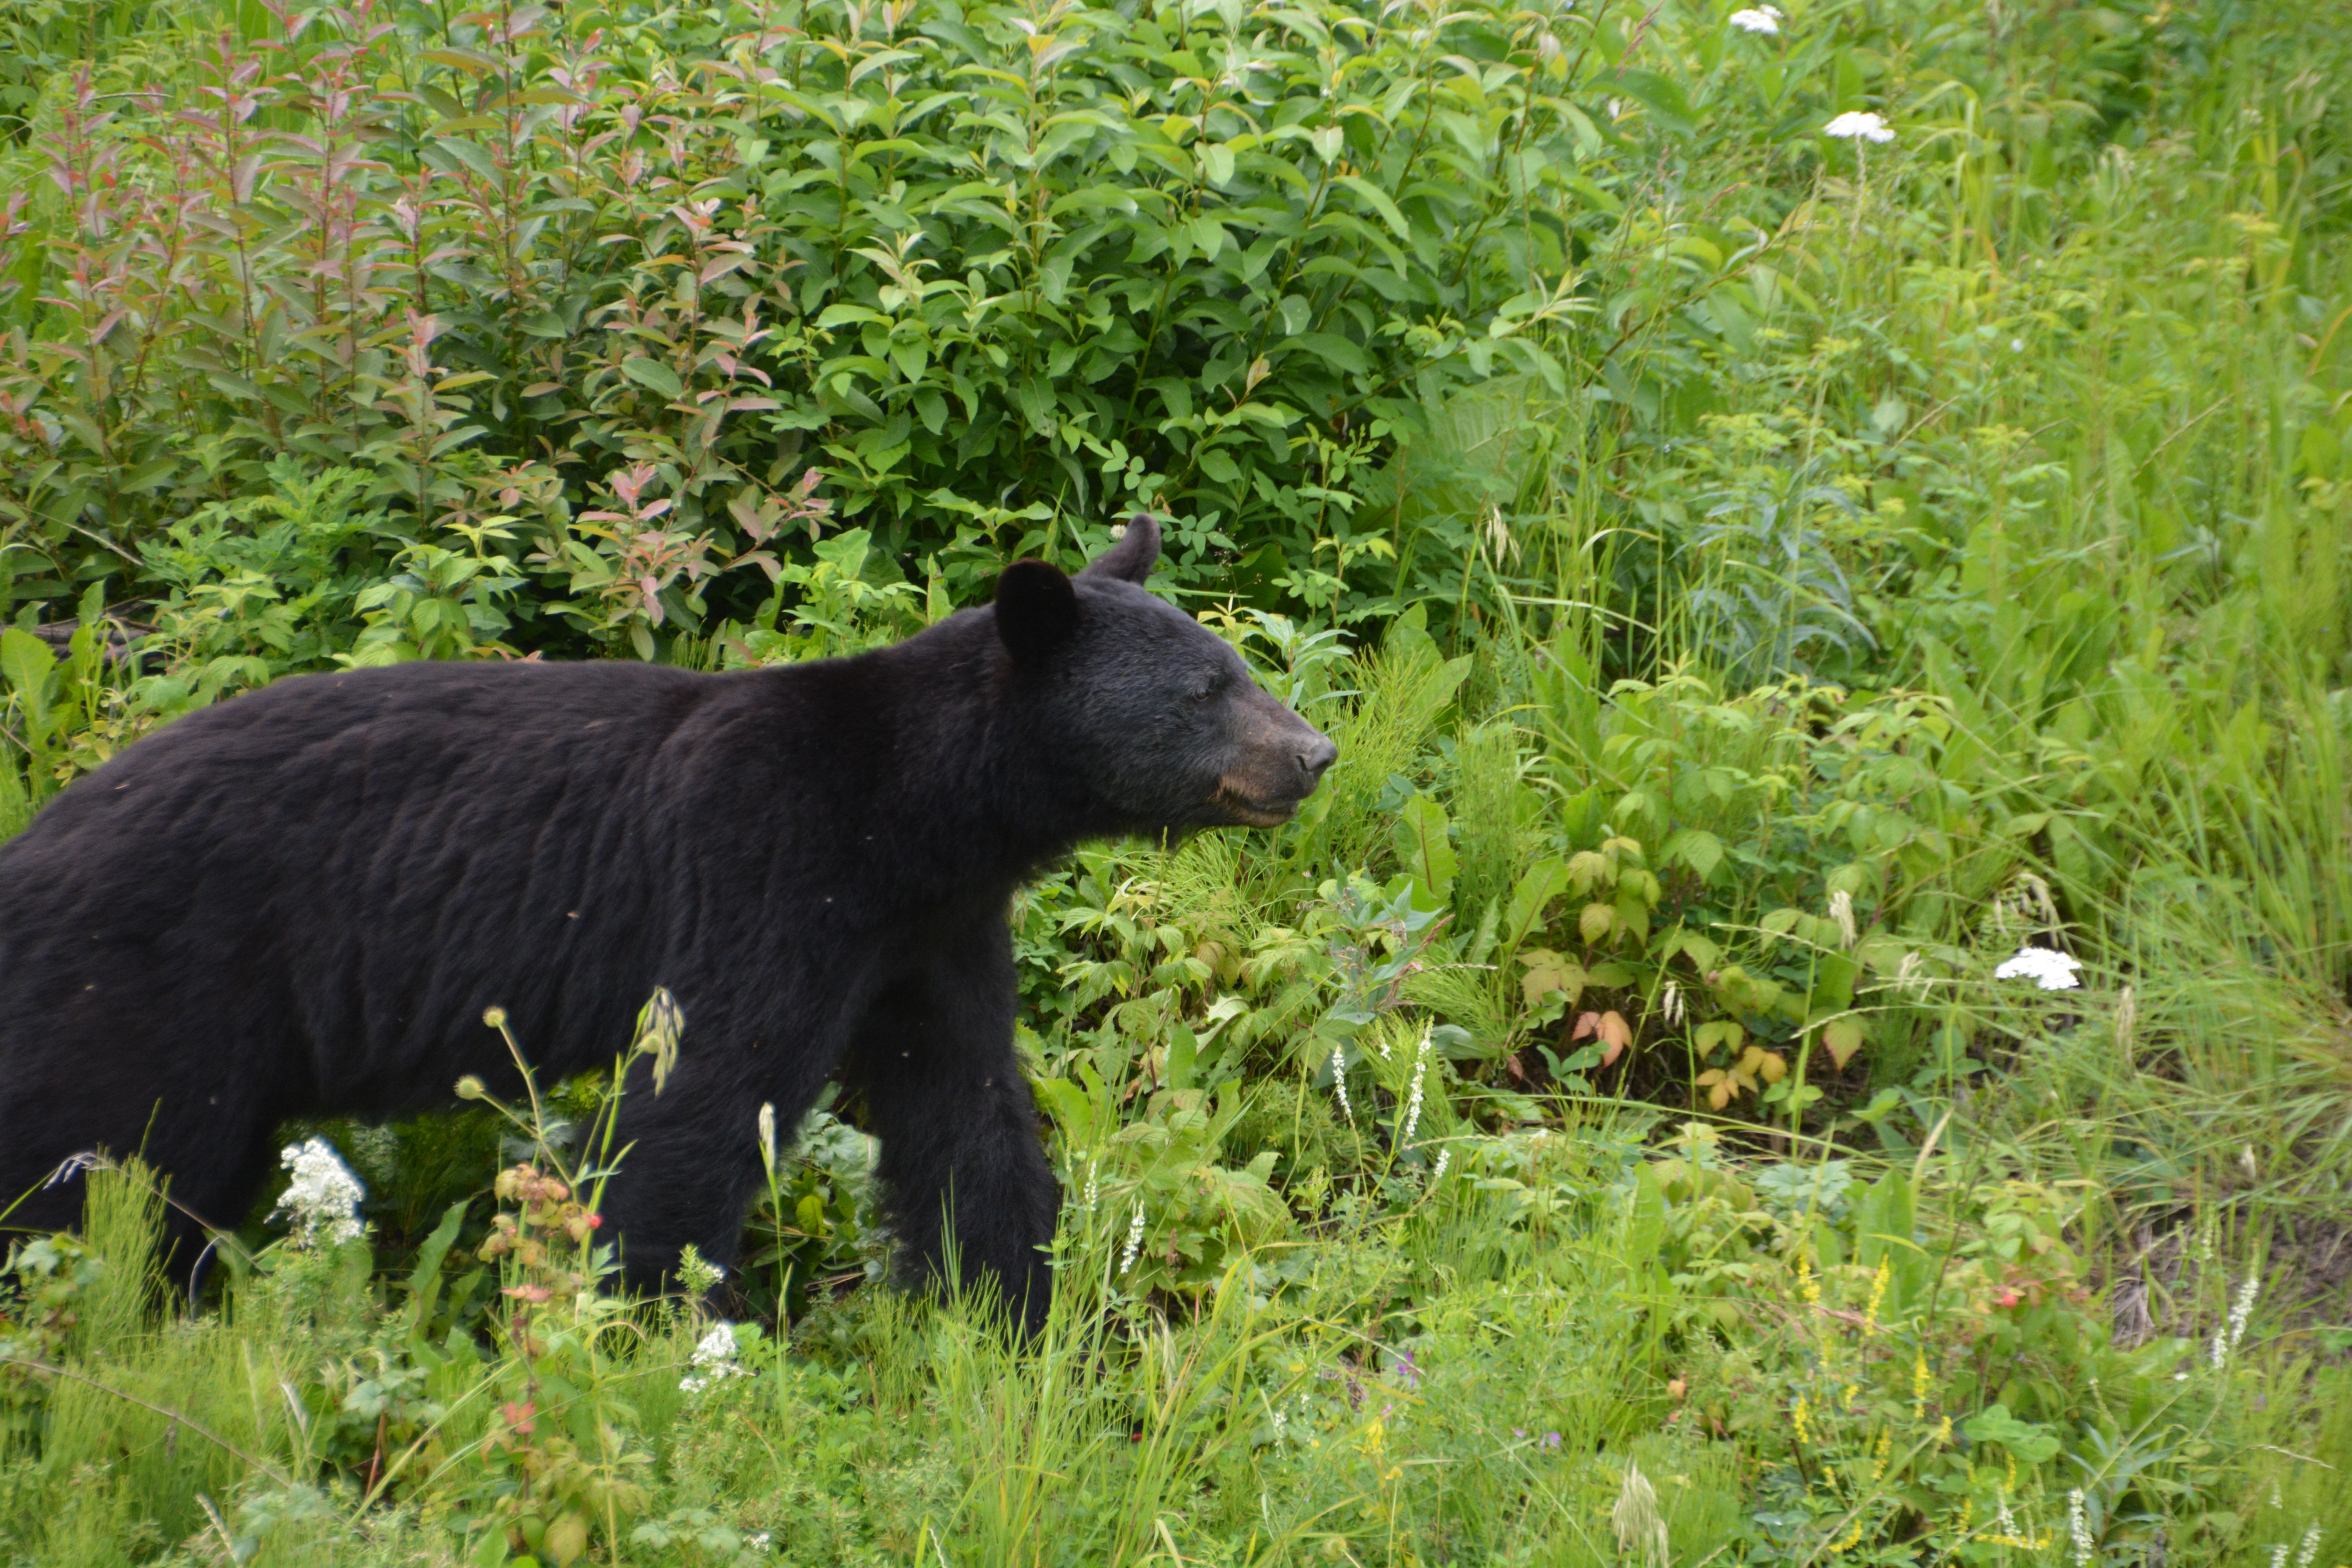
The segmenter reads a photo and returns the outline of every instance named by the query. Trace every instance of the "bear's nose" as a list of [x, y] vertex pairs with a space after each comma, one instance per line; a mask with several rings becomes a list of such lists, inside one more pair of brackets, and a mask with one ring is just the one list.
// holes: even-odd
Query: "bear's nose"
[[1317, 781], [1337, 758], [1338, 747], [1328, 736], [1316, 732], [1312, 741], [1297, 754], [1297, 761], [1310, 781]]

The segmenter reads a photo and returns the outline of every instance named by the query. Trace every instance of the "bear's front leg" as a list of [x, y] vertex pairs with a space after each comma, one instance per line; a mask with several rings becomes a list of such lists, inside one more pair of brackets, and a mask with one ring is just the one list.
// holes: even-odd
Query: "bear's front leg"
[[1008, 931], [999, 919], [902, 959], [877, 993], [856, 1032], [844, 1073], [850, 1086], [862, 1092], [881, 1151], [879, 1173], [887, 1208], [915, 1283], [945, 1280], [950, 1245], [959, 1279], [992, 1290], [1028, 1335], [1043, 1329], [1053, 1287], [1048, 1255], [1059, 1211], [1059, 1190], [1041, 1147], [1033, 1100], [1013, 1049], [1016, 982]]

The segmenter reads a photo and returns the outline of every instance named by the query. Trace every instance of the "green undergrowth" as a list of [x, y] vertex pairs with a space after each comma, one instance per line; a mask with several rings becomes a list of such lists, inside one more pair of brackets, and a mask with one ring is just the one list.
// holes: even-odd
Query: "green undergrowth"
[[[409, 1276], [370, 1283], [368, 1248], [312, 1232], [266, 1247], [201, 1318], [163, 1313], [139, 1263], [159, 1208], [138, 1169], [96, 1174], [87, 1238], [21, 1253], [15, 1270], [36, 1305], [6, 1348], [8, 1548], [24, 1562], [2056, 1562], [2088, 1539], [2102, 1561], [2267, 1562], [2274, 1547], [2341, 1554], [2352, 1521], [2315, 1466], [2352, 1459], [2340, 1417], [2312, 1431], [2298, 1405], [2264, 1392], [2307, 1386], [2326, 1405], [2342, 1376], [2303, 1342], [2250, 1332], [2229, 1258], [2200, 1256], [2173, 1334], [2122, 1343], [2074, 1247], [2087, 1192], [2008, 1148], [1863, 1169], [1847, 1161], [1737, 1164], [1713, 1128], [1652, 1129], [1620, 1112], [1453, 1143], [1450, 1167], [1336, 1208], [1310, 1235], [1231, 1248], [1211, 1289], [1155, 1290], [1122, 1183], [1074, 1187], [1057, 1251], [1059, 1294], [1041, 1341], [1017, 1351], [982, 1317], [867, 1289], [818, 1304], [784, 1340], [665, 1306], [624, 1312], [588, 1289], [602, 1261], [593, 1244], [568, 1247], [553, 1163], [516, 1167], [497, 1184], [503, 1233], [525, 1244], [451, 1265], [456, 1212]], [[460, 1306], [488, 1269], [494, 1303], [469, 1333]]]
[[[971, 1308], [894, 1294], [854, 1101], [779, 1130], [740, 1268], [705, 1308], [610, 1302], [591, 1222], [603, 1085], [551, 1085], [535, 1110], [317, 1127], [363, 1181], [367, 1246], [253, 1216], [192, 1313], [146, 1277], [155, 1200], [135, 1170], [98, 1172], [83, 1237], [21, 1239], [0, 1301], [0, 1562], [2242, 1564], [2352, 1562], [2345, 1212], [2352, 1160], [2352, 258], [2346, 6], [1971, 8], [1933, 0], [1792, 6], [1764, 33], [1719, 7], [768, 6], [279, 9], [163, 1], [16, 8], [0, 29], [0, 832], [154, 724], [285, 674], [418, 657], [607, 656], [734, 668], [860, 651], [979, 599], [1014, 553], [1080, 562], [1128, 507], [1169, 517], [1168, 591], [1339, 742], [1342, 762], [1284, 830], [1087, 848], [1015, 901], [1024, 1053], [1066, 1201], [1054, 1322], [1017, 1356]], [[2028, 945], [2072, 961], [2070, 988], [1995, 973]], [[1826, 137], [1831, 115], [1866, 110], [1891, 141]]]

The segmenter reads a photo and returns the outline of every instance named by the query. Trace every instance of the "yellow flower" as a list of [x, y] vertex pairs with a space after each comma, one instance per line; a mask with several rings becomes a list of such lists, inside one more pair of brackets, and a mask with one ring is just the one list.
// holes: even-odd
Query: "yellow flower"
[[1874, 1275], [1863, 1325], [1864, 1338], [1874, 1336], [1877, 1328], [1877, 1317], [1891, 1279], [1891, 1259], [1883, 1258]]

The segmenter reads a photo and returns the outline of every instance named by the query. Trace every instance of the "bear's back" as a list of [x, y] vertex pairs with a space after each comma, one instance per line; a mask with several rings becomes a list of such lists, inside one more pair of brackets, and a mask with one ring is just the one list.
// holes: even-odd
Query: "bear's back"
[[[368, 1070], [401, 1077], [404, 1041], [423, 1051], [469, 1010], [487, 974], [520, 976], [496, 998], [519, 1009], [552, 1001], [567, 973], [645, 967], [665, 934], [614, 912], [654, 903], [672, 739], [742, 681], [614, 661], [607, 664], [417, 664], [291, 679], [176, 721], [71, 785], [0, 853], [0, 1017], [47, 1017], [70, 994], [154, 987], [191, 1007], [281, 1019], [310, 1041], [373, 1039], [392, 1050]], [[533, 1021], [558, 1029], [612, 1024], [562, 1011]]]

